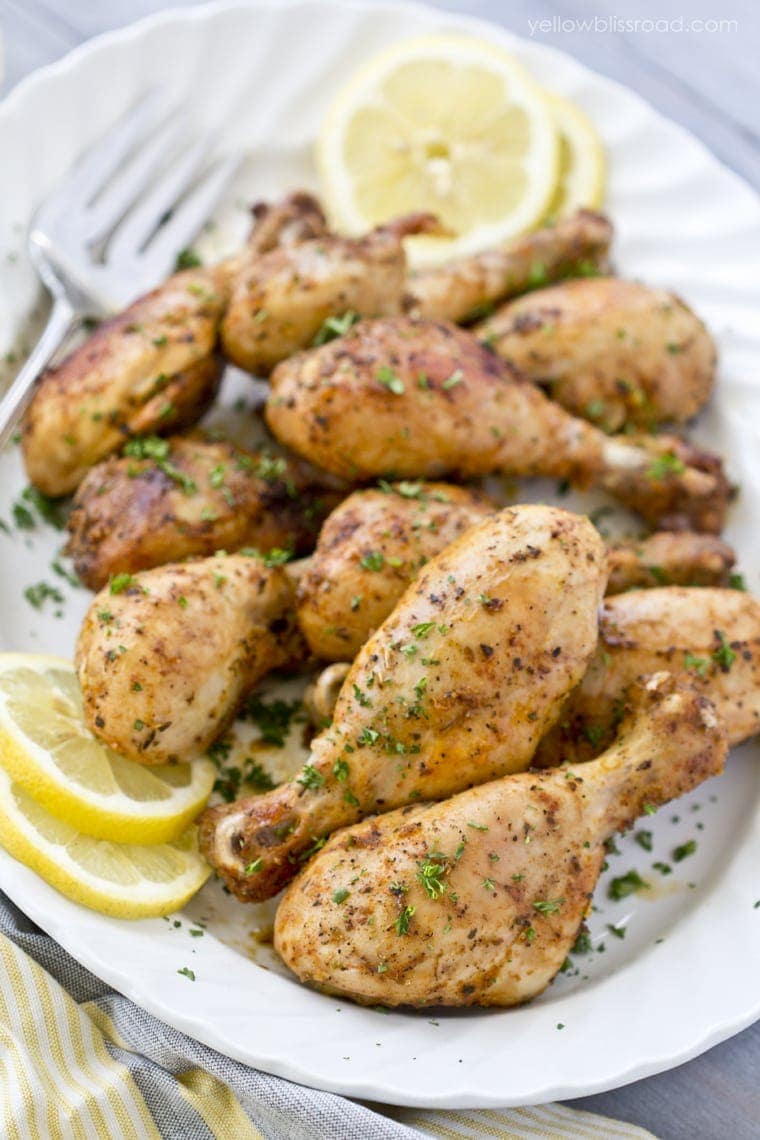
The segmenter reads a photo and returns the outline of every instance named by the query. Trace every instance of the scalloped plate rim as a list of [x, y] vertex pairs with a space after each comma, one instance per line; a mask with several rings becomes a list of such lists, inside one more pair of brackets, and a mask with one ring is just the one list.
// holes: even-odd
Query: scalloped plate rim
[[[651, 1039], [641, 1044], [639, 1057], [614, 1064], [614, 1049], [597, 1050], [602, 1074], [567, 1083], [554, 1083], [542, 1075], [542, 1065], [536, 1065], [532, 1087], [509, 1089], [504, 1075], [488, 1089], [469, 1073], [458, 1083], [447, 1079], [446, 1088], [415, 1095], [412, 1076], [355, 1078], [346, 1073], [330, 1075], [321, 1064], [319, 1050], [313, 1050], [314, 1062], [296, 1062], [279, 1047], [268, 1054], [266, 1047], [240, 1046], [221, 1028], [208, 1021], [208, 1013], [191, 1013], [171, 996], [165, 998], [160, 984], [146, 990], [139, 973], [114, 963], [67, 924], [78, 913], [85, 932], [91, 924], [112, 923], [65, 900], [28, 870], [0, 851], [0, 885], [32, 919], [56, 937], [65, 948], [107, 982], [177, 1028], [231, 1056], [287, 1078], [346, 1095], [366, 1097], [401, 1104], [447, 1107], [497, 1106], [532, 1103], [602, 1091], [678, 1065], [748, 1025], [760, 1014], [760, 993], [740, 1011], [735, 999], [725, 1017], [718, 1017], [678, 1047], [666, 1046], [660, 1051]], [[80, 62], [112, 46], [133, 44], [157, 28], [178, 22], [200, 25], [230, 11], [254, 11], [259, 8], [286, 13], [289, 9], [317, 4], [320, 0], [261, 0], [257, 3], [221, 3], [155, 13], [131, 25], [98, 36], [20, 82], [0, 104], [0, 122], [24, 112], [24, 105], [42, 88], [75, 75]], [[612, 88], [641, 110], [656, 127], [690, 148], [745, 195], [752, 189], [690, 133], [651, 107], [645, 100], [616, 81], [595, 73], [557, 48], [521, 38], [482, 19], [441, 11], [419, 3], [362, 4], [351, 0], [332, 0], [331, 7], [363, 15], [381, 11], [401, 17], [411, 12], [475, 33], [496, 32], [503, 41], [517, 45], [524, 41], [537, 53], [568, 63], [599, 89]], [[513, 1014], [554, 1022], [555, 1004], [523, 1007]], [[758, 819], [756, 813], [753, 832], [735, 853], [734, 863], [748, 863], [751, 845], [757, 845]], [[638, 958], [618, 973], [600, 980], [591, 1006], [599, 1006], [599, 991], [620, 983], [621, 973], [640, 964]], [[701, 912], [689, 912], [678, 924], [679, 936], [702, 921]], [[556, 1003], [577, 999], [575, 994]], [[306, 1006], [316, 995], [307, 994]]]

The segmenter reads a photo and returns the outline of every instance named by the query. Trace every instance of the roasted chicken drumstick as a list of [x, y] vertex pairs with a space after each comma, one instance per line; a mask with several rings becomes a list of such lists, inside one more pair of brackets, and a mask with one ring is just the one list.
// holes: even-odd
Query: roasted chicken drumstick
[[689, 684], [658, 673], [635, 696], [614, 744], [602, 757], [579, 768], [513, 775], [466, 791], [442, 803], [407, 808], [367, 820], [334, 835], [289, 888], [275, 916], [275, 945], [286, 964], [306, 983], [362, 1003], [390, 1005], [512, 1006], [540, 994], [559, 971], [589, 910], [591, 897], [606, 854], [604, 843], [614, 832], [630, 826], [640, 814], [688, 791], [722, 770], [726, 749], [726, 736], [711, 704]]
[[539, 747], [534, 764], [552, 764], [564, 761], [579, 762], [599, 753], [614, 736], [622, 702], [629, 687], [642, 674], [664, 669], [684, 671], [715, 706], [733, 747], [760, 731], [760, 600], [738, 590], [674, 587], [630, 592], [605, 599], [600, 612], [600, 638], [596, 653], [583, 680], [569, 697], [556, 724]]
[[266, 795], [206, 811], [200, 820], [201, 849], [232, 891], [241, 899], [260, 900], [276, 894], [292, 877], [300, 861], [319, 838], [370, 813], [425, 799], [441, 799], [461, 789], [527, 766], [538, 742], [552, 722], [564, 697], [583, 675], [597, 638], [597, 607], [606, 579], [604, 547], [587, 519], [545, 506], [507, 508], [468, 531], [427, 564], [388, 619], [360, 651], [340, 693], [332, 726], [313, 741], [311, 758], [297, 778]]
[[113, 576], [142, 570], [192, 557], [251, 547], [266, 552], [276, 548], [302, 554], [312, 549], [323, 520], [342, 497], [337, 481], [299, 460], [266, 452], [252, 453], [228, 443], [181, 437], [134, 440], [124, 457], [114, 457], [92, 468], [78, 488], [67, 524], [70, 535], [67, 551], [83, 584], [97, 591]]
[[[49, 496], [62, 496], [75, 490], [89, 468], [121, 448], [128, 436], [175, 431], [200, 419], [216, 393], [223, 365], [216, 351], [220, 323], [240, 261], [234, 257], [210, 269], [197, 268], [175, 274], [162, 286], [142, 297], [121, 314], [101, 324], [92, 335], [57, 366], [42, 375], [23, 427], [22, 445], [25, 464], [31, 482]], [[257, 259], [282, 242], [286, 246], [315, 235], [325, 223], [318, 205], [309, 195], [297, 194], [272, 207], [256, 207], [255, 222], [245, 256]]]
[[276, 249], [263, 257], [250, 259], [243, 271], [236, 276], [221, 331], [223, 350], [231, 361], [254, 374], [267, 375], [277, 363], [312, 343], [326, 319], [352, 313], [370, 317], [401, 312], [406, 278], [406, 261], [402, 239], [409, 234], [435, 232], [440, 228], [433, 215], [417, 214], [382, 225], [360, 239], [343, 238], [332, 234], [285, 249]]
[[76, 663], [88, 725], [96, 736], [122, 755], [148, 765], [190, 760], [203, 753], [233, 717], [242, 699], [270, 669], [284, 666], [305, 656], [305, 647], [295, 626], [292, 583], [281, 568], [267, 568], [259, 558], [232, 555], [157, 568], [114, 583], [96, 596], [82, 627], [77, 644]]
[[605, 488], [649, 521], [665, 528], [720, 532], [730, 491], [719, 460], [672, 436], [611, 438], [584, 421], [571, 416], [466, 331], [449, 324], [396, 317], [360, 322], [347, 336], [284, 361], [273, 373], [266, 415], [269, 428], [282, 443], [324, 469], [355, 481], [380, 476], [439, 478], [452, 473], [466, 479], [496, 472], [512, 475], [545, 475]]
[[408, 278], [406, 308], [413, 316], [463, 323], [483, 316], [493, 306], [527, 291], [574, 275], [605, 271], [608, 266], [608, 253], [612, 235], [612, 225], [603, 215], [587, 210], [582, 210], [567, 219], [489, 250], [429, 269], [412, 272]]
[[704, 325], [680, 299], [665, 291], [623, 279], [598, 277], [565, 282], [514, 300], [476, 327], [477, 334], [573, 414], [589, 419], [610, 432], [629, 426], [649, 429], [661, 423], [682, 422], [692, 418], [708, 401], [715, 382], [716, 349]]

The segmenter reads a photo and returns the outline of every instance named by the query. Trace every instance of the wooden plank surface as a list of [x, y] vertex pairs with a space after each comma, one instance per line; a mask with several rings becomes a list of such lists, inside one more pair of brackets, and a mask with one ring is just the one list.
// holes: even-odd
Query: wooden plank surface
[[[688, 127], [725, 163], [760, 189], [760, 3], [756, 0], [658, 0], [469, 0], [438, 0], [439, 7], [496, 20], [517, 34], [554, 45], [638, 92], [661, 112]], [[676, 1070], [615, 1091], [574, 1102], [595, 1111], [633, 1121], [665, 1140], [756, 1140], [760, 1134], [760, 1023]], [[56, 59], [88, 37], [124, 25], [167, 5], [158, 0], [0, 0], [0, 29], [3, 39], [4, 69], [0, 93], [4, 93], [30, 71]], [[172, 6], [187, 6], [196, 0], [173, 0]], [[699, 980], [695, 977], [695, 1000], [699, 1001]], [[726, 946], [728, 970], [732, 948]]]

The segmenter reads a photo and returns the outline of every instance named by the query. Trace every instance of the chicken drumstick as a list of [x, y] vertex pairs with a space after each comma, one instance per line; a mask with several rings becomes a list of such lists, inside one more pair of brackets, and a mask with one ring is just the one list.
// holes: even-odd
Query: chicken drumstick
[[711, 700], [726, 727], [731, 747], [760, 731], [760, 600], [735, 589], [671, 587], [624, 593], [604, 600], [600, 613], [600, 639], [594, 658], [580, 685], [570, 694], [557, 723], [540, 746], [532, 763], [543, 765], [566, 761], [579, 762], [597, 754], [613, 739], [624, 694], [639, 675], [665, 669], [686, 671], [696, 686]]
[[367, 820], [335, 835], [289, 888], [277, 911], [274, 944], [287, 965], [306, 983], [362, 1003], [390, 1005], [511, 1006], [534, 997], [546, 987], [561, 968], [586, 914], [606, 853], [604, 843], [615, 831], [629, 827], [640, 814], [688, 791], [722, 770], [727, 742], [712, 705], [691, 686], [661, 672], [637, 692], [615, 743], [602, 757], [577, 769], [515, 775], [468, 790], [442, 803], [405, 809]]
[[325, 835], [366, 815], [423, 799], [440, 799], [464, 788], [526, 767], [541, 737], [553, 722], [564, 697], [583, 675], [597, 638], [597, 607], [606, 582], [605, 548], [587, 519], [545, 506], [506, 508], [464, 534], [428, 564], [375, 635], [362, 648], [342, 688], [331, 727], [313, 740], [311, 758], [297, 778], [266, 795], [207, 810], [200, 820], [201, 849], [229, 887], [240, 899], [259, 900], [275, 895], [294, 875], [299, 860]]
[[584, 421], [572, 417], [466, 331], [449, 324], [396, 317], [362, 322], [346, 336], [281, 363], [272, 375], [266, 418], [271, 431], [282, 443], [324, 469], [355, 481], [380, 476], [439, 478], [453, 472], [466, 479], [496, 472], [512, 475], [544, 475], [605, 488], [649, 521], [669, 529], [694, 529], [717, 534], [722, 526], [730, 491], [719, 460], [673, 436], [611, 438]]
[[295, 625], [292, 582], [280, 567], [268, 568], [258, 558], [232, 555], [161, 567], [134, 576], [124, 575], [96, 596], [82, 627], [77, 644], [76, 663], [87, 723], [95, 735], [119, 753], [146, 765], [186, 761], [202, 754], [231, 720], [242, 699], [268, 671], [302, 659], [306, 651]]
[[543, 386], [549, 396], [575, 415], [588, 419], [611, 432], [629, 426], [647, 430], [661, 423], [689, 421], [708, 401], [715, 381], [716, 348], [704, 325], [680, 299], [661, 289], [653, 289], [636, 282], [600, 277], [570, 281], [540, 290], [505, 305], [476, 328], [477, 335], [530, 378]]

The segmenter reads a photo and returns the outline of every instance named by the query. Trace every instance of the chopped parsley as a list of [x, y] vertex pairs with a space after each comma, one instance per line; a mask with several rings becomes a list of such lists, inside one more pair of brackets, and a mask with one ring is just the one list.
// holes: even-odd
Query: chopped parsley
[[263, 861], [262, 857], [258, 857], [245, 867], [245, 875], [249, 876], [261, 871], [263, 865]]
[[122, 573], [112, 577], [109, 583], [109, 591], [111, 595], [117, 595], [121, 593], [132, 585], [134, 581], [133, 575], [127, 573]]
[[353, 687], [354, 696], [360, 706], [367, 708], [372, 707], [372, 702], [368, 695], [358, 686], [354, 682]]
[[418, 879], [428, 895], [433, 900], [437, 900], [445, 893], [446, 889], [444, 878], [448, 868], [448, 857], [442, 853], [430, 852], [425, 861], [420, 864], [417, 874]]
[[423, 639], [435, 628], [436, 622], [424, 622], [422, 623], [418, 623], [412, 627], [411, 633], [416, 638]]
[[571, 953], [581, 955], [589, 954], [593, 950], [590, 934], [586, 929], [582, 929], [578, 934], [571, 949]]
[[267, 702], [256, 694], [248, 699], [244, 708], [244, 715], [256, 724], [259, 729], [263, 741], [276, 747], [283, 748], [291, 725], [302, 717], [302, 705], [299, 700], [287, 701], [278, 698]]
[[52, 498], [30, 485], [25, 488], [21, 495], [21, 499], [13, 505], [12, 510], [15, 523], [20, 529], [33, 529], [35, 525], [35, 520], [31, 511], [36, 511], [42, 520], [60, 531], [66, 524], [67, 505], [63, 500]]
[[340, 906], [350, 895], [350, 891], [345, 888], [340, 888], [335, 890], [332, 896], [333, 902]]
[[348, 310], [341, 316], [331, 316], [325, 319], [312, 342], [313, 347], [318, 347], [346, 334], [360, 319], [360, 315], [352, 310]]
[[177, 272], [189, 269], [201, 267], [203, 263], [199, 255], [192, 248], [187, 248], [180, 251], [176, 258], [175, 269]]
[[391, 392], [396, 395], [402, 395], [405, 391], [405, 385], [399, 376], [388, 365], [382, 365], [378, 370], [376, 377], [379, 383], [386, 387]]
[[297, 778], [297, 782], [306, 789], [316, 789], [322, 787], [325, 781], [321, 772], [311, 764], [307, 763]]
[[57, 588], [44, 581], [41, 581], [33, 585], [28, 586], [24, 591], [24, 597], [35, 609], [41, 610], [47, 600], [51, 600], [55, 605], [61, 605], [64, 601], [64, 596]]
[[170, 446], [167, 440], [154, 436], [136, 437], [128, 441], [123, 450], [125, 456], [143, 460], [152, 460], [158, 469], [172, 481], [179, 485], [185, 494], [192, 495], [197, 491], [197, 485], [193, 479], [170, 462]]
[[260, 456], [254, 469], [255, 476], [268, 482], [274, 482], [282, 478], [287, 473], [287, 462], [285, 458], [280, 456], [273, 457], [265, 454]]
[[564, 897], [552, 900], [538, 900], [532, 903], [533, 908], [541, 914], [546, 915], [558, 913], [565, 901]]
[[720, 646], [712, 654], [713, 661], [718, 665], [722, 672], [728, 673], [732, 665], [736, 659], [736, 653], [730, 646], [723, 631], [715, 630], [715, 636]]
[[177, 970], [177, 973], [182, 976], [187, 977], [189, 980], [194, 982], [196, 980], [196, 976], [193, 970], [192, 970], [186, 966], [182, 968]]
[[398, 935], [404, 935], [408, 934], [410, 921], [415, 912], [416, 908], [408, 905], [403, 909], [394, 922], [395, 930]]
[[697, 846], [696, 841], [692, 839], [676, 847], [673, 852], [672, 855], [674, 862], [680, 862], [695, 853]]
[[686, 469], [686, 465], [674, 452], [670, 451], [662, 454], [655, 458], [647, 469], [647, 473], [650, 479], [655, 480], [664, 480], [667, 476], [682, 474]]
[[456, 369], [447, 379], [442, 382], [442, 390], [450, 390], [464, 381], [464, 372], [460, 369]]
[[700, 678], [704, 678], [709, 667], [710, 663], [709, 659], [700, 657], [687, 651], [684, 656], [684, 667], [688, 670], [693, 670]]
[[633, 894], [642, 889], [647, 888], [648, 884], [644, 881], [636, 870], [631, 870], [624, 875], [613, 879], [610, 883], [608, 889], [608, 896], [614, 900], [621, 900]]
[[380, 551], [371, 551], [361, 558], [360, 563], [362, 568], [372, 571], [379, 571], [383, 568], [385, 561], [384, 554]]
[[348, 762], [343, 759], [337, 759], [334, 764], [332, 770], [333, 775], [338, 782], [343, 783], [347, 781], [350, 771]]

